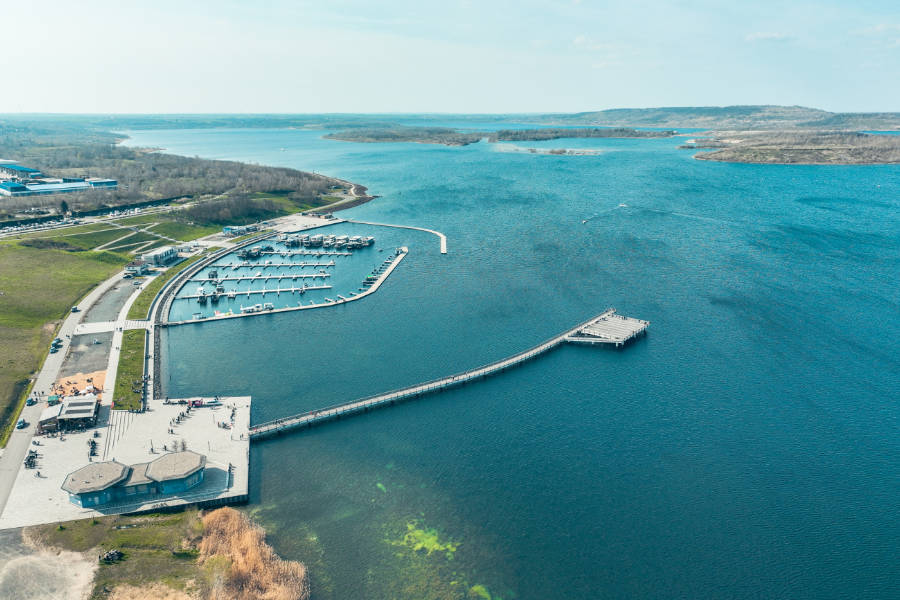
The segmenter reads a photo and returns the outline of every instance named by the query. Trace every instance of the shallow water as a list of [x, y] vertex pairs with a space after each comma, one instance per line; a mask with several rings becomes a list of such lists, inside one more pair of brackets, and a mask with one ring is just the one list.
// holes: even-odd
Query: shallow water
[[429, 227], [448, 234], [450, 254], [441, 256], [433, 235], [397, 229], [397, 242], [412, 252], [376, 294], [346, 306], [173, 328], [163, 342], [166, 395], [250, 394], [255, 422], [415, 383], [513, 354], [611, 306], [652, 323], [648, 336], [622, 351], [570, 346], [477, 384], [254, 446], [251, 461], [252, 510], [281, 554], [310, 564], [315, 598], [454, 598], [487, 594], [504, 598], [885, 598], [900, 595], [897, 392], [900, 388], [900, 167], [764, 166], [700, 162], [676, 148], [680, 140], [558, 140], [520, 144], [524, 147], [603, 149], [602, 155], [565, 157], [496, 152], [486, 143], [458, 148], [413, 144], [358, 144], [319, 139], [322, 132], [269, 130], [182, 130], [133, 133], [132, 144], [167, 147], [172, 152], [315, 170], [361, 183], [381, 198], [346, 212], [353, 217]]

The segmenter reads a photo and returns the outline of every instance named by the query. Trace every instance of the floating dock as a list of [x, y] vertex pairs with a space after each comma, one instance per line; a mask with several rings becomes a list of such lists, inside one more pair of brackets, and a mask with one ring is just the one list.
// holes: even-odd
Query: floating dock
[[242, 281], [275, 280], [285, 280], [308, 279], [326, 278], [331, 277], [331, 273], [296, 274], [287, 275], [283, 273], [278, 275], [263, 275], [211, 278], [199, 278], [188, 280], [194, 282], [213, 283], [231, 281], [241, 282]]
[[318, 286], [311, 286], [254, 290], [234, 290], [222, 292], [213, 292], [206, 294], [185, 295], [176, 297], [176, 300], [181, 300], [196, 299], [204, 297], [210, 300], [216, 295], [221, 299], [231, 299], [243, 296], [249, 296], [252, 294], [261, 294], [264, 296], [268, 294], [295, 293], [303, 293], [307, 291], [331, 289], [331, 285], [322, 285]]
[[299, 262], [277, 263], [252, 262], [228, 263], [208, 265], [204, 268], [215, 269], [229, 269], [236, 270], [242, 268], [253, 268], [290, 267], [335, 267], [335, 262], [333, 260], [329, 262]]
[[351, 256], [353, 252], [345, 251], [337, 251], [323, 250], [319, 251], [309, 250], [290, 250], [286, 251], [276, 250], [271, 251], [261, 251], [260, 255], [267, 255], [292, 256], [298, 255], [309, 256]]
[[[317, 410], [307, 412], [252, 426], [249, 431], [251, 440], [260, 439], [295, 429], [310, 427], [317, 424], [388, 405], [460, 385], [479, 379], [518, 365], [553, 349], [566, 342], [582, 343], [584, 339], [595, 339], [595, 343], [609, 344], [620, 347], [647, 329], [649, 322], [617, 315], [613, 307], [597, 316], [536, 346], [507, 358], [467, 371], [416, 385]], [[624, 330], [620, 321], [627, 324], [628, 330]]]

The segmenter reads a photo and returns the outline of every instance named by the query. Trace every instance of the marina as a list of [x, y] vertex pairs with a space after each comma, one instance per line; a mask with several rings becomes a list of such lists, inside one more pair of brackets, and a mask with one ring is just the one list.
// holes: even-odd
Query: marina
[[[212, 315], [194, 312], [187, 318], [168, 320], [169, 308], [175, 300], [185, 298], [203, 302], [204, 298], [210, 300], [214, 294], [220, 298], [224, 295], [230, 298], [248, 295], [247, 290], [175, 296], [168, 296], [161, 310], [162, 318], [158, 324], [162, 328], [218, 320], [311, 309], [344, 304], [363, 298], [379, 289], [386, 279], [408, 254], [410, 250], [406, 247], [400, 247], [382, 261], [362, 283], [357, 292], [350, 292], [345, 296], [337, 294], [337, 298], [322, 298], [323, 302], [312, 300], [307, 304], [300, 302], [295, 305], [277, 307], [270, 303], [254, 305], [248, 311], [241, 307], [241, 312], [236, 313], [232, 311], [226, 312], [214, 311]], [[297, 293], [306, 293], [299, 290], [314, 291], [328, 289], [333, 286], [308, 286], [304, 288], [280, 288], [280, 293], [287, 293], [293, 290]], [[262, 290], [250, 290], [250, 294], [277, 294], [276, 289], [264, 289]], [[210, 265], [200, 265], [192, 272], [196, 273]], [[182, 287], [192, 280], [186, 278], [179, 286]]]
[[615, 308], [611, 308], [577, 326], [524, 351], [504, 359], [473, 369], [442, 378], [376, 395], [251, 426], [249, 432], [251, 441], [284, 433], [291, 430], [310, 427], [321, 423], [381, 407], [458, 386], [509, 369], [549, 351], [566, 342], [580, 343], [584, 338], [596, 338], [598, 343], [611, 344], [618, 348], [638, 335], [646, 332], [649, 322], [617, 315]]

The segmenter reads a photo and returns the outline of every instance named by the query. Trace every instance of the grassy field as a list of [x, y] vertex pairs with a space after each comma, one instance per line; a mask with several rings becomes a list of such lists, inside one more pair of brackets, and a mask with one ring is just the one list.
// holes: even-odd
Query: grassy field
[[17, 412], [16, 408], [23, 396], [29, 378], [38, 369], [59, 324], [73, 305], [93, 287], [120, 269], [127, 259], [114, 253], [72, 252], [48, 248], [36, 248], [23, 246], [16, 242], [0, 242], [0, 429], [4, 429]]
[[166, 283], [183, 270], [207, 254], [203, 253], [187, 259], [181, 263], [172, 267], [162, 274], [157, 276], [155, 280], [144, 289], [134, 302], [129, 310], [127, 317], [129, 319], [144, 319], [148, 318], [148, 312], [153, 300]]
[[146, 332], [142, 329], [124, 331], [113, 395], [113, 409], [118, 410], [136, 410], [141, 408], [141, 401], [143, 385], [139, 383], [144, 373], [145, 342]]
[[150, 227], [150, 231], [163, 235], [184, 241], [190, 241], [216, 233], [221, 231], [221, 227], [214, 225], [200, 225], [188, 222], [184, 222], [173, 220], [161, 221], [158, 225]]
[[188, 590], [202, 581], [203, 571], [198, 562], [197, 544], [203, 533], [203, 526], [196, 510], [187, 510], [181, 513], [132, 516], [114, 516], [68, 522], [61, 525], [47, 525], [30, 528], [27, 535], [44, 545], [80, 552], [97, 549], [98, 555], [101, 550], [119, 549], [125, 554], [124, 559], [112, 564], [101, 563], [95, 576], [91, 599], [108, 598], [106, 590], [111, 590], [118, 585], [138, 586], [160, 582], [176, 590]]

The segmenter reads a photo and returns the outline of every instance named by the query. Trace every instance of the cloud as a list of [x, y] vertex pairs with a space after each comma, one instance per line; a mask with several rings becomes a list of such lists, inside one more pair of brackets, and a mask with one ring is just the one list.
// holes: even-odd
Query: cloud
[[577, 35], [572, 41], [572, 46], [579, 49], [592, 51], [609, 52], [616, 50], [618, 46], [614, 44], [602, 42], [590, 37], [583, 35]]
[[792, 36], [784, 33], [776, 32], [753, 32], [745, 36], [745, 41], [750, 42], [784, 42], [792, 40]]
[[880, 23], [869, 27], [858, 29], [851, 32], [853, 34], [865, 36], [879, 36], [900, 33], [900, 24], [886, 23]]

